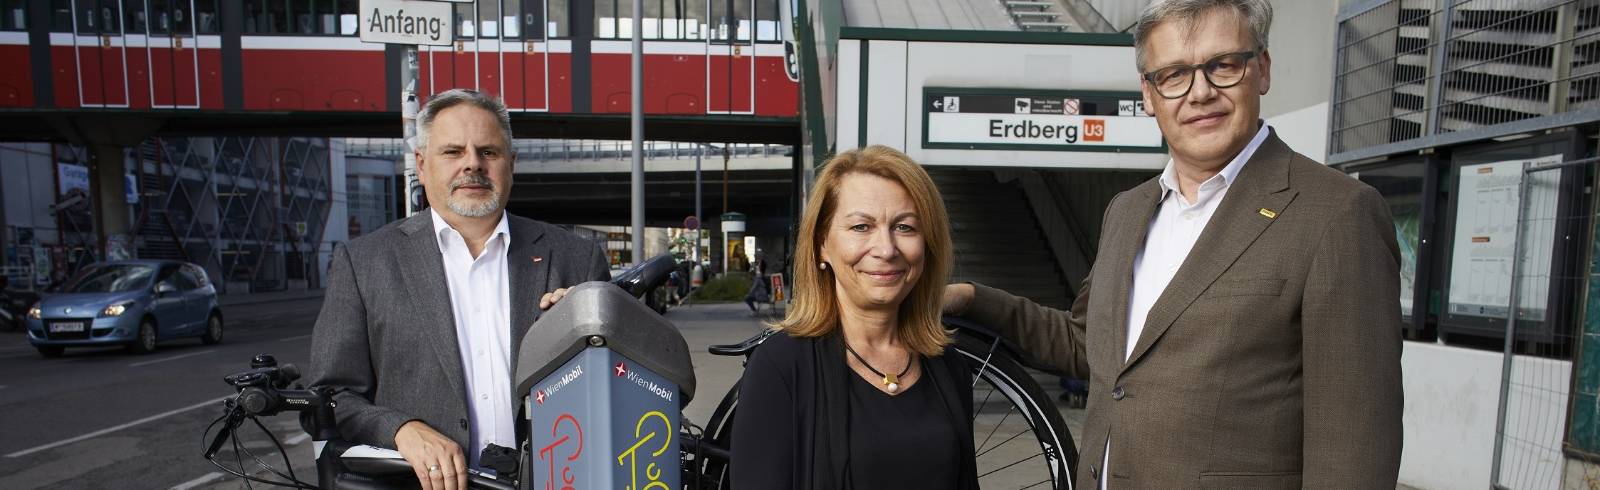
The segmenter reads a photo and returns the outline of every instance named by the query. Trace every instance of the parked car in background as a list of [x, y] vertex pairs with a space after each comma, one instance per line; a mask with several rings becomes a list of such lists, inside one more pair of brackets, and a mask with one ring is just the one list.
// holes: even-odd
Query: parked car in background
[[166, 260], [131, 260], [93, 264], [82, 269], [56, 291], [47, 294], [25, 314], [29, 342], [45, 357], [60, 356], [67, 347], [123, 345], [136, 354], [155, 351], [158, 342], [177, 338], [198, 337], [207, 345], [221, 342], [223, 334], [223, 322], [215, 288], [203, 268], [191, 263]]

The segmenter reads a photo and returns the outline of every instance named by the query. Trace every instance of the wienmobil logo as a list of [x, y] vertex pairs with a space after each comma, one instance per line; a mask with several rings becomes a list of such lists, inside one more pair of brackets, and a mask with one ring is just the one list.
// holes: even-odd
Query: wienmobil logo
[[[636, 423], [635, 436], [635, 443], [616, 456], [618, 466], [626, 465], [629, 469], [630, 481], [625, 490], [672, 490], [663, 480], [663, 467], [656, 462], [672, 448], [672, 436], [675, 431], [670, 420], [661, 411], [651, 411], [642, 415]], [[637, 462], [641, 448], [651, 451], [642, 472]], [[640, 487], [640, 475], [645, 478], [645, 485]], [[659, 438], [659, 445], [650, 442]], [[677, 458], [675, 454], [669, 457]]]
[[673, 393], [669, 390], [662, 388], [654, 382], [643, 378], [635, 371], [626, 371], [626, 379], [665, 400], [671, 402], [673, 398]]
[[581, 365], [574, 365], [574, 367], [566, 373], [559, 379], [554, 381], [550, 384], [538, 391], [535, 396], [538, 403], [542, 405], [544, 399], [553, 396], [557, 392], [566, 386], [577, 380], [583, 373]]

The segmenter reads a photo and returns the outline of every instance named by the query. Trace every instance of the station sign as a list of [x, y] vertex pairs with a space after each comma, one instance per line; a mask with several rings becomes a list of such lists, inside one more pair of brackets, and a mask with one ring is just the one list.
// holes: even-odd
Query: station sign
[[453, 11], [451, 2], [426, 0], [360, 0], [358, 21], [361, 41], [377, 43], [446, 46], [452, 45], [454, 38]]
[[993, 89], [925, 88], [922, 99], [923, 149], [962, 149], [1125, 152], [1164, 153], [1166, 147], [1156, 120], [1145, 113], [1139, 92], [1089, 92]]

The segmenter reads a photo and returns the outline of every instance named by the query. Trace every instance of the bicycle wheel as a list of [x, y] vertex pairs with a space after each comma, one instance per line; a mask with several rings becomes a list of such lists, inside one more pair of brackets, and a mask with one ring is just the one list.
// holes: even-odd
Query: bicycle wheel
[[971, 363], [974, 374], [974, 441], [980, 485], [986, 489], [1029, 489], [1050, 488], [1068, 490], [1073, 489], [1078, 454], [1070, 433], [1053, 401], [1026, 370], [1007, 351], [958, 329], [953, 350]]
[[[971, 364], [974, 374], [974, 442], [980, 486], [985, 489], [1073, 489], [1078, 454], [1070, 432], [1049, 396], [1009, 353], [967, 332], [958, 330], [952, 350]], [[726, 449], [731, 438], [732, 417], [738, 406], [738, 391], [736, 386], [723, 398], [706, 429], [707, 442]], [[727, 461], [701, 455], [693, 469], [701, 475], [701, 489], [728, 489]]]

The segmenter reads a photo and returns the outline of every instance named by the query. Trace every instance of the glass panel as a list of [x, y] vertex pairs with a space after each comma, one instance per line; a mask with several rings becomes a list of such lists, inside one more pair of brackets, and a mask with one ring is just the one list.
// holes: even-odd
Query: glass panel
[[1363, 169], [1357, 172], [1358, 179], [1377, 189], [1389, 205], [1401, 254], [1401, 283], [1400, 300], [1402, 315], [1409, 318], [1414, 314], [1415, 281], [1419, 265], [1418, 261], [1423, 205], [1428, 196], [1423, 195], [1426, 167], [1424, 162], [1417, 161], [1371, 169]]
[[595, 38], [608, 39], [617, 37], [617, 23], [618, 9], [617, 0], [596, 0], [595, 5]]
[[458, 3], [454, 5], [457, 29], [456, 38], [460, 39], [464, 38], [468, 39], [476, 37], [475, 19], [474, 4], [468, 3]]
[[51, 32], [73, 32], [73, 24], [74, 20], [72, 0], [53, 0], [51, 6], [51, 17], [52, 21], [51, 28]]
[[26, 0], [4, 0], [0, 2], [0, 30], [26, 30], [27, 10], [27, 4]]
[[569, 24], [570, 20], [569, 4], [569, 0], [549, 0], [545, 14], [545, 21], [547, 25], [546, 34], [547, 38], [565, 38], [570, 36]]
[[359, 7], [358, 0], [339, 0], [338, 9], [339, 34], [345, 36], [356, 36], [359, 32], [359, 20], [357, 12]]
[[[132, 30], [136, 32], [145, 32], [147, 28], [149, 34], [157, 36], [169, 35], [173, 27], [173, 23], [171, 7], [173, 2], [169, 0], [149, 0], [148, 4], [149, 8], [148, 15], [144, 15], [140, 23], [145, 25], [139, 25]], [[139, 10], [143, 10], [141, 5]]]
[[522, 5], [520, 31], [526, 33], [530, 38], [537, 39], [542, 37], [544, 33], [545, 15], [543, 3], [538, 0], [522, 0]]
[[[143, 0], [122, 0], [122, 12], [125, 17], [123, 25], [126, 29], [126, 33], [131, 34], [144, 34], [146, 31], [146, 19], [145, 4]], [[103, 5], [115, 3], [115, 0], [103, 0]]]
[[756, 0], [756, 29], [757, 41], [781, 41], [782, 39], [779, 33], [779, 19], [778, 0]]
[[199, 33], [214, 33], [219, 32], [219, 28], [217, 18], [215, 0], [193, 0], [194, 11], [195, 16], [194, 21]]
[[483, 38], [499, 38], [499, 32], [500, 6], [498, 2], [489, 1], [477, 6], [477, 17], [481, 28], [479, 31]]
[[521, 0], [501, 0], [500, 9], [500, 26], [503, 28], [501, 34], [503, 38], [512, 39], [518, 38], [524, 30], [521, 12]]

